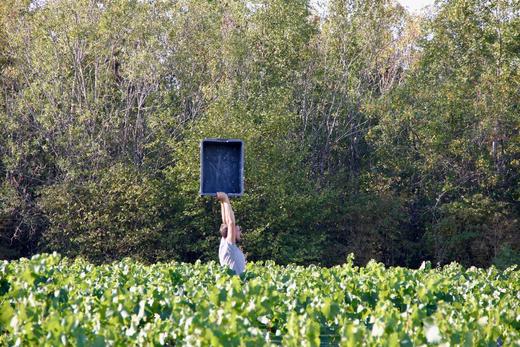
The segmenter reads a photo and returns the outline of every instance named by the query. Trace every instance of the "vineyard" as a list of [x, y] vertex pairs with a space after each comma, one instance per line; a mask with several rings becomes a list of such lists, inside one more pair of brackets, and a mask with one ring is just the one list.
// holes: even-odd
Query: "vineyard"
[[520, 271], [514, 267], [501, 271], [496, 269], [464, 268], [454, 263], [441, 268], [432, 268], [428, 262], [416, 270], [387, 266], [373, 261], [362, 267], [354, 266], [351, 257], [344, 265], [328, 268], [277, 265], [271, 262], [249, 263], [242, 277], [234, 276], [215, 263], [160, 263], [145, 266], [128, 258], [111, 264], [97, 266], [80, 259], [73, 260], [56, 255], [41, 254], [28, 259], [0, 263], [0, 345], [37, 346], [73, 345], [82, 346], [176, 345], [247, 346], [268, 345], [303, 346], [335, 345], [346, 346], [369, 345], [400, 346], [434, 345], [467, 346], [520, 346]]

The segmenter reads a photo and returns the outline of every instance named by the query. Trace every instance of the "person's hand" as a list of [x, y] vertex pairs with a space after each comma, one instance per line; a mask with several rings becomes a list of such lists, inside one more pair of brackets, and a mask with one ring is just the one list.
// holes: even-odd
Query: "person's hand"
[[229, 199], [226, 193], [222, 192], [217, 192], [217, 196], [216, 194], [217, 200], [218, 200], [222, 202], [228, 201]]

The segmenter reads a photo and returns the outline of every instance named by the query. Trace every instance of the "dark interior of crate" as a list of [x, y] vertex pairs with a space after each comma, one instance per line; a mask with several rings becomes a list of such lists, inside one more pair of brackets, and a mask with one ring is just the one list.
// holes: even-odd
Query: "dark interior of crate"
[[222, 142], [204, 141], [202, 145], [202, 164], [201, 194], [206, 195], [212, 195], [220, 191], [230, 194], [240, 194], [241, 190], [242, 152], [242, 142]]

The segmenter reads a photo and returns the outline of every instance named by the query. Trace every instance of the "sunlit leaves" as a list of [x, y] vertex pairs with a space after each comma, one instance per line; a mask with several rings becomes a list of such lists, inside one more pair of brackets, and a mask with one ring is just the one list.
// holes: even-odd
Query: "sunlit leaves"
[[0, 341], [12, 345], [22, 340], [26, 345], [132, 345], [170, 345], [174, 342], [179, 345], [248, 346], [280, 344], [287, 346], [316, 346], [329, 343], [345, 346], [372, 345], [405, 346], [429, 344], [469, 345], [491, 344], [515, 345], [520, 337], [518, 327], [520, 280], [519, 271], [513, 267], [501, 272], [492, 267], [488, 270], [472, 268], [466, 270], [456, 263], [440, 268], [412, 270], [403, 268], [385, 268], [381, 263], [371, 262], [367, 267], [353, 268], [351, 263], [331, 268], [291, 266], [282, 267], [271, 263], [248, 263], [248, 272], [242, 277], [234, 276], [215, 263], [162, 263], [146, 266], [128, 259], [107, 265], [95, 266], [81, 259], [71, 260], [52, 253], [3, 264], [2, 278], [10, 283], [9, 290], [0, 297]]

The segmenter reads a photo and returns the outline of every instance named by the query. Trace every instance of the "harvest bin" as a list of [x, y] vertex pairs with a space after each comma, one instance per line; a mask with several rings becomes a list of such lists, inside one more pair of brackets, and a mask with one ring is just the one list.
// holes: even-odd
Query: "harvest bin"
[[201, 165], [200, 182], [200, 195], [210, 195], [214, 196], [218, 192], [224, 192], [231, 196], [241, 196], [244, 191], [244, 145], [242, 140], [236, 139], [205, 139], [201, 141], [200, 150]]

